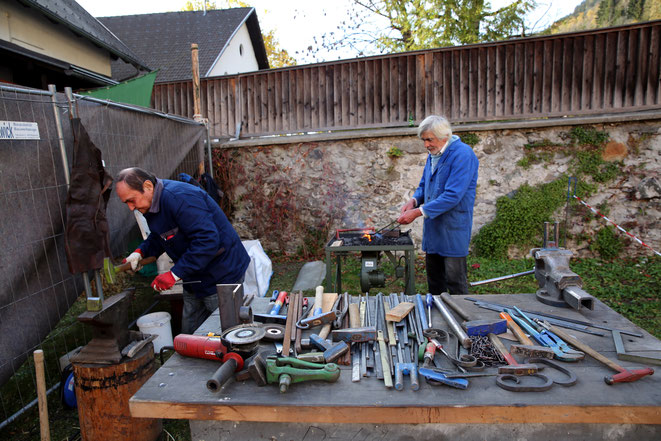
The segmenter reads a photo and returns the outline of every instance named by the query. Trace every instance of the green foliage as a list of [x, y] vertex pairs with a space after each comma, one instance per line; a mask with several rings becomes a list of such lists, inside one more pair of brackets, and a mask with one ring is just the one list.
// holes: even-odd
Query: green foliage
[[601, 154], [601, 150], [579, 151], [575, 153], [574, 164], [574, 171], [577, 176], [591, 176], [596, 182], [603, 183], [607, 182], [615, 178], [620, 172], [620, 163], [604, 161]]
[[553, 182], [532, 187], [526, 184], [519, 188], [513, 197], [504, 196], [497, 199], [497, 212], [495, 220], [482, 228], [472, 241], [476, 255], [488, 257], [506, 257], [509, 245], [529, 246], [537, 243], [543, 221], [550, 221], [554, 211], [565, 203], [567, 177], [563, 176]]
[[403, 156], [404, 152], [402, 150], [395, 146], [393, 146], [387, 151], [387, 155], [391, 158], [397, 158]]
[[570, 15], [557, 21], [548, 29], [541, 33], [552, 34], [583, 30], [655, 20], [661, 18], [661, 0], [584, 0]]
[[574, 126], [568, 134], [571, 140], [575, 143], [585, 146], [593, 146], [597, 147], [602, 145], [609, 140], [609, 134], [604, 131], [599, 131], [590, 127]]
[[622, 242], [611, 226], [605, 226], [599, 230], [595, 237], [595, 241], [591, 244], [590, 248], [598, 253], [604, 260], [612, 260], [616, 258], [621, 251], [623, 246]]
[[480, 139], [478, 135], [474, 133], [470, 132], [466, 132], [468, 133], [463, 133], [460, 138], [465, 143], [473, 147], [477, 144], [479, 143]]

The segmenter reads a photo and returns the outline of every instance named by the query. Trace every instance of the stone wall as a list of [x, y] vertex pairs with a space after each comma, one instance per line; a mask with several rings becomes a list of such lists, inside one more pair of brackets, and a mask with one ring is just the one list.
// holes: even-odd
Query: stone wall
[[[368, 226], [382, 227], [398, 217], [400, 206], [409, 199], [418, 184], [427, 155], [422, 143], [415, 135], [316, 141], [300, 143], [232, 147], [226, 143], [242, 172], [233, 175], [235, 210], [230, 216], [241, 237], [260, 239], [267, 249], [294, 252], [300, 245], [308, 228], [322, 227], [325, 239], [334, 229]], [[601, 188], [585, 202], [595, 207], [605, 202], [609, 209], [608, 217], [657, 250], [661, 250], [661, 137], [660, 120], [601, 124], [590, 126], [609, 133], [608, 159], [624, 161], [624, 174]], [[545, 140], [568, 146], [569, 125], [556, 127], [473, 131], [481, 140], [473, 147], [480, 161], [479, 177], [474, 217], [473, 234], [495, 218], [497, 198], [513, 193], [523, 184], [535, 185], [552, 181], [568, 171], [571, 155], [565, 154], [570, 147], [564, 147], [555, 153], [552, 160], [536, 164], [527, 169], [516, 164], [525, 155], [524, 144]], [[567, 246], [579, 256], [591, 256], [590, 237], [606, 224], [605, 220], [579, 215], [576, 210], [569, 218], [570, 236], [582, 234], [584, 239], [579, 243], [570, 240]], [[255, 212], [255, 206], [260, 198], [277, 198], [273, 202], [285, 204], [270, 230], [267, 219], [254, 223], [256, 215], [269, 217], [269, 213]], [[650, 255], [651, 251], [622, 236], [626, 243], [623, 252], [627, 255]], [[410, 226], [416, 245], [421, 243], [422, 221], [420, 217]], [[554, 215], [554, 220], [564, 222], [564, 208]], [[403, 153], [398, 157], [389, 154], [394, 146]], [[512, 256], [520, 256], [528, 250], [512, 250]], [[275, 241], [278, 233], [288, 237]], [[289, 207], [290, 216], [283, 215]]]

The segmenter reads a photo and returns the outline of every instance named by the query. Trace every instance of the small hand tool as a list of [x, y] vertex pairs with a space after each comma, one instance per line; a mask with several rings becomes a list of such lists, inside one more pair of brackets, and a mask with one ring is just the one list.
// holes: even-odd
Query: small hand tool
[[331, 331], [332, 341], [344, 341], [348, 343], [356, 343], [367, 342], [376, 340], [376, 329], [373, 325], [368, 327], [346, 328]]
[[488, 319], [486, 320], [476, 320], [465, 322], [464, 321], [463, 326], [466, 330], [467, 336], [486, 336], [491, 333], [496, 334], [504, 334], [507, 330], [507, 321], [503, 319], [499, 320], [494, 320]]
[[546, 327], [557, 334], [570, 344], [575, 347], [583, 351], [598, 361], [619, 373], [612, 376], [607, 376], [603, 379], [608, 385], [612, 385], [616, 383], [628, 382], [632, 382], [649, 375], [653, 375], [654, 370], [648, 367], [643, 369], [629, 370], [610, 360], [587, 345], [574, 338], [567, 333], [547, 323], [542, 322], [543, 326]]
[[468, 386], [468, 381], [464, 379], [455, 380], [447, 378], [445, 374], [437, 371], [431, 368], [436, 350], [436, 345], [431, 342], [427, 344], [424, 354], [424, 358], [423, 367], [419, 369], [419, 373], [425, 378], [427, 383], [434, 386], [443, 384], [460, 389], [466, 389]]
[[508, 364], [507, 366], [501, 366], [498, 370], [499, 374], [503, 374], [520, 375], [519, 376], [536, 374], [540, 369], [537, 365], [531, 364], [519, 364], [507, 350], [496, 334], [489, 334], [489, 338], [494, 347], [500, 352]]
[[503, 311], [498, 315], [507, 321], [507, 326], [519, 341], [521, 344], [529, 346], [534, 346], [534, 343], [523, 331], [514, 321], [509, 314]]
[[[131, 263], [127, 262], [119, 265], [114, 265], [109, 257], [104, 257], [103, 268], [104, 274], [107, 283], [111, 284], [115, 284], [116, 280], [115, 275], [120, 272], [131, 270]], [[138, 268], [145, 266], [156, 261], [157, 257], [151, 256], [140, 260], [138, 264]]]
[[395, 369], [395, 389], [399, 391], [403, 390], [404, 386], [403, 383], [403, 379], [404, 375], [409, 375], [411, 380], [411, 390], [418, 390], [419, 388], [418, 372], [416, 363], [410, 362], [411, 363], [397, 362]]
[[463, 308], [461, 308], [451, 295], [446, 292], [442, 292], [440, 296], [443, 301], [460, 316], [464, 320], [469, 322], [470, 318]]
[[433, 301], [433, 299], [432, 294], [428, 293], [426, 295], [426, 304], [428, 316], [428, 328], [432, 328], [432, 323], [431, 312]]
[[511, 343], [509, 351], [511, 355], [522, 355], [526, 357], [539, 358], [553, 359], [555, 354], [550, 348], [544, 346], [532, 345], [534, 346], [512, 344]]
[[240, 355], [234, 352], [228, 352], [222, 356], [222, 363], [223, 363], [206, 383], [207, 389], [214, 393], [219, 392], [223, 385], [231, 378], [234, 373], [243, 369], [244, 361]]
[[336, 382], [340, 375], [340, 369], [335, 363], [320, 364], [307, 362], [291, 357], [287, 357], [279, 358], [270, 356], [266, 358], [266, 378], [268, 384], [279, 384], [281, 394], [285, 393], [291, 384], [300, 382], [318, 380], [329, 382]]
[[279, 295], [279, 291], [278, 290], [274, 290], [272, 294], [271, 299], [270, 298], [269, 303], [272, 303], [276, 301]]
[[585, 353], [571, 349], [559, 336], [542, 327], [537, 328], [538, 325], [529, 318], [515, 306], [516, 315], [512, 310], [505, 310], [512, 318], [516, 322], [524, 329], [539, 343], [552, 349], [557, 359], [568, 362], [575, 362], [584, 359]]
[[311, 345], [324, 352], [323, 353], [324, 359], [326, 363], [334, 362], [338, 359], [345, 353], [349, 350], [349, 346], [346, 342], [342, 341], [332, 344], [323, 339], [317, 334], [311, 334], [309, 337]]
[[273, 306], [269, 312], [270, 315], [278, 315], [279, 312], [288, 297], [288, 293], [284, 291], [280, 291], [274, 305]]
[[380, 228], [380, 229], [375, 231], [373, 234], [374, 235], [375, 235], [385, 230], [393, 225], [397, 223], [397, 220], [395, 220], [391, 222], [384, 227]]
[[323, 298], [324, 290], [323, 286], [318, 286], [316, 289], [315, 300], [313, 308], [312, 316], [307, 318], [301, 319], [296, 323], [296, 327], [300, 329], [309, 329], [309, 328], [332, 322], [336, 319], [336, 314], [334, 310], [323, 313]]

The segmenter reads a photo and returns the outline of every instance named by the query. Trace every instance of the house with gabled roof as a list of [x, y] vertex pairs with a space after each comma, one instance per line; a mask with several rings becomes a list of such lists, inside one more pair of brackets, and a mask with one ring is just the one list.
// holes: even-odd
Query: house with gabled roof
[[116, 58], [142, 72], [149, 70], [148, 66], [130, 49], [102, 24], [74, 0], [0, 0], [0, 82], [16, 84], [35, 88], [46, 89], [49, 84], [56, 84], [59, 89], [68, 86], [76, 89], [118, 84], [111, 77], [111, 61]]
[[[260, 70], [269, 68], [268, 60], [255, 8], [249, 7], [202, 11], [186, 11], [107, 17], [99, 17], [100, 21], [153, 69], [158, 69], [157, 83], [186, 80], [191, 80], [191, 43], [197, 43], [200, 49], [198, 54], [200, 78]], [[112, 64], [112, 77], [120, 82], [140, 74], [134, 65], [118, 60]]]

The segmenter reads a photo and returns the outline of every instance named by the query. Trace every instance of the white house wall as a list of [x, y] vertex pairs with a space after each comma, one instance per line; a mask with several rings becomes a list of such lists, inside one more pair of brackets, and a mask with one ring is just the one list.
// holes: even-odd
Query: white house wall
[[106, 51], [97, 47], [86, 40], [75, 35], [62, 25], [54, 24], [46, 18], [20, 5], [3, 1], [0, 1], [0, 40], [4, 40], [38, 53], [60, 60], [64, 61], [106, 76], [110, 76], [111, 72], [109, 55]]
[[210, 71], [206, 76], [215, 76], [232, 74], [255, 71], [259, 69], [255, 54], [246, 24], [244, 23], [235, 34], [219, 58], [212, 67]]

